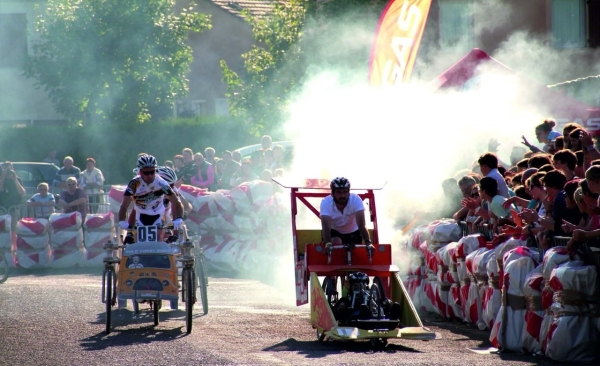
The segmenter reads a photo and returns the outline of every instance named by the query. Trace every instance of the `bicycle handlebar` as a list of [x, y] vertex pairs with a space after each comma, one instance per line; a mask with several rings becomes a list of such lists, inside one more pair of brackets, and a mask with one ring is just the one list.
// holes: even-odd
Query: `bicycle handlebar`
[[341, 244], [343, 245], [338, 245], [326, 247], [326, 252], [328, 256], [328, 264], [332, 263], [331, 262], [331, 257], [334, 249], [346, 249], [348, 254], [347, 259], [348, 265], [351, 265], [351, 253], [353, 249], [358, 248], [366, 248], [368, 253], [369, 261], [371, 264], [374, 250], [374, 246], [371, 244], [365, 245], [367, 244]]

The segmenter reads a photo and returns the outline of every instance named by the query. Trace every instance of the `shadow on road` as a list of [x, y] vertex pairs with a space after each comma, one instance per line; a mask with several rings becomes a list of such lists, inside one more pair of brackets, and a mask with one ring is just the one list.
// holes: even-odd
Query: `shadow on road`
[[347, 341], [327, 340], [320, 342], [316, 339], [313, 341], [299, 341], [293, 338], [289, 339], [269, 347], [263, 349], [263, 351], [276, 352], [296, 352], [309, 358], [319, 358], [334, 354], [353, 353], [370, 354], [378, 352], [392, 354], [403, 352], [414, 353], [421, 353], [421, 351], [408, 347], [397, 344], [390, 343], [383, 348], [381, 347], [373, 348], [371, 344], [368, 340]]
[[[185, 322], [185, 310], [171, 310], [159, 312], [159, 325], [154, 327], [154, 321], [153, 314], [148, 306], [141, 305], [139, 314], [135, 314], [131, 309], [114, 309], [111, 313], [111, 324], [112, 330], [110, 334], [105, 334], [104, 329], [106, 318], [106, 313], [102, 312], [97, 315], [97, 319], [90, 323], [101, 325], [102, 332], [90, 337], [80, 340], [81, 346], [86, 350], [99, 350], [111, 347], [117, 347], [163, 341], [168, 341], [187, 336], [184, 325], [178, 325], [174, 328], [169, 327], [176, 324], [168, 321], [176, 321]], [[195, 308], [193, 318], [195, 319], [205, 316]]]

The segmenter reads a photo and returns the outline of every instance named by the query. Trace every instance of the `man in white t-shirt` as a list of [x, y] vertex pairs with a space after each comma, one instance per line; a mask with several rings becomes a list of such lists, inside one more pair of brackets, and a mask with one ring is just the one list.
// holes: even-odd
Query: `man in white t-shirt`
[[331, 190], [331, 194], [323, 199], [320, 206], [320, 215], [322, 227], [322, 237], [327, 246], [343, 244], [359, 244], [363, 242], [367, 245], [368, 250], [373, 248], [365, 222], [364, 205], [360, 197], [356, 194], [350, 192], [350, 183], [347, 178], [337, 177], [331, 181], [330, 186]]

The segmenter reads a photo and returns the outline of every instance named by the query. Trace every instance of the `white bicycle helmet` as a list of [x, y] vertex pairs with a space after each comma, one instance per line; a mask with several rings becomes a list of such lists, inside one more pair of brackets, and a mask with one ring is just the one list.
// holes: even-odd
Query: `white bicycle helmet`
[[161, 178], [162, 178], [170, 185], [175, 183], [178, 179], [175, 171], [169, 167], [164, 166], [160, 166], [159, 168], [158, 166], [157, 172]]
[[138, 170], [139, 169], [148, 168], [156, 168], [157, 166], [157, 162], [155, 158], [151, 155], [143, 155], [138, 158], [137, 165]]
[[331, 181], [330, 186], [331, 190], [347, 188], [350, 189], [350, 183], [348, 179], [343, 177], [336, 177]]

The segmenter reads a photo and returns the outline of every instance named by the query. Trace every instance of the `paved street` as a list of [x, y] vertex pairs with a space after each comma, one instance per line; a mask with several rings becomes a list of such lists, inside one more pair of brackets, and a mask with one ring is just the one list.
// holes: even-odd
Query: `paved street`
[[442, 336], [441, 340], [425, 342], [421, 341], [392, 340], [384, 350], [372, 350], [369, 342], [334, 342], [318, 343], [309, 323], [309, 306], [296, 307], [289, 292], [255, 280], [211, 277], [209, 288], [210, 313], [202, 317], [200, 308], [195, 309], [196, 316], [192, 334], [186, 336], [183, 306], [177, 311], [162, 309], [160, 313], [161, 323], [154, 328], [149, 308], [144, 307], [139, 317], [134, 315], [131, 308], [113, 311], [114, 331], [109, 335], [104, 335], [104, 307], [100, 300], [101, 277], [94, 269], [63, 274], [18, 274], [0, 286], [0, 365], [101, 365], [166, 364], [187, 365], [210, 364], [305, 364], [332, 365], [336, 364], [477, 365], [506, 365], [551, 364], [547, 359], [521, 355], [478, 354], [468, 349], [489, 347], [486, 333], [468, 326], [424, 319], [425, 324]]

